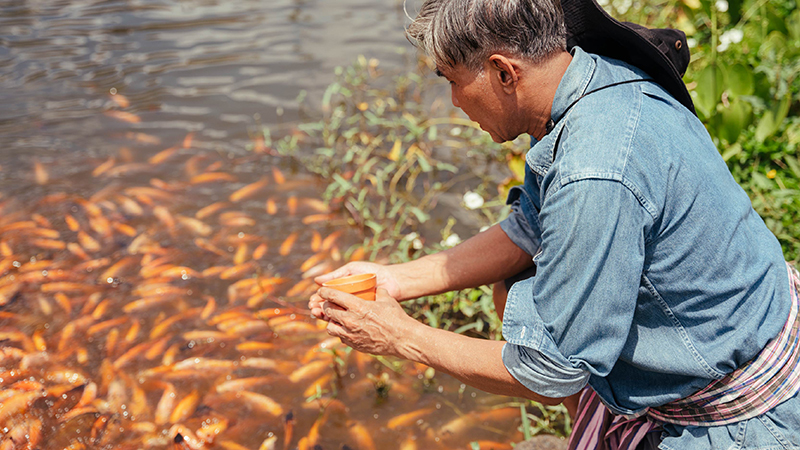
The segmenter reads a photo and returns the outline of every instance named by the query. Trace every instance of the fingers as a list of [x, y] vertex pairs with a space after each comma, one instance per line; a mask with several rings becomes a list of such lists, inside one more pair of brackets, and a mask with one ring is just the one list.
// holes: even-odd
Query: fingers
[[330, 288], [323, 287], [318, 290], [317, 294], [323, 300], [347, 310], [357, 307], [359, 303], [364, 301], [351, 294], [349, 294]]
[[319, 285], [331, 280], [349, 275], [351, 275], [350, 265], [348, 264], [337, 269], [332, 272], [315, 277], [314, 281]]
[[396, 302], [398, 301], [389, 295], [387, 290], [383, 288], [378, 288], [376, 294], [376, 301], [381, 302], [391, 301], [392, 302]]

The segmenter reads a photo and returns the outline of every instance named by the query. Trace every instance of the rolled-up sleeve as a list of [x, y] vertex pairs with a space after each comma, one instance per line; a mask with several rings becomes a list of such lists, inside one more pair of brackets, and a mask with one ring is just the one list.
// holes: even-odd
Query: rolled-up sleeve
[[537, 191], [534, 180], [535, 176], [526, 165], [524, 186], [514, 186], [510, 191], [506, 203], [511, 206], [511, 211], [508, 217], [499, 223], [501, 228], [516, 245], [533, 257], [538, 253], [541, 247], [541, 231], [537, 217], [539, 213]]
[[631, 189], [619, 181], [589, 178], [566, 184], [547, 197], [537, 217], [541, 226], [541, 254], [537, 261], [537, 276], [515, 284], [509, 293], [504, 316], [503, 333], [507, 343], [503, 351], [503, 363], [513, 376], [532, 391], [548, 397], [564, 397], [579, 391], [592, 376], [605, 376], [611, 371], [627, 341], [635, 310], [643, 264], [646, 229], [652, 224], [651, 216]]

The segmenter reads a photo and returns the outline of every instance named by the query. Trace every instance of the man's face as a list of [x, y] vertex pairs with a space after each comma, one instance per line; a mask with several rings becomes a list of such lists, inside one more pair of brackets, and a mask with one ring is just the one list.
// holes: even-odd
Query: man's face
[[494, 141], [499, 143], [512, 140], [518, 136], [523, 131], [515, 131], [514, 116], [510, 113], [514, 106], [508, 103], [508, 96], [503, 94], [502, 88], [493, 79], [495, 72], [489, 68], [477, 73], [473, 73], [462, 66], [450, 68], [437, 69], [437, 74], [446, 78], [450, 83], [453, 106], [460, 108], [472, 121], [477, 122], [484, 131], [488, 132]]

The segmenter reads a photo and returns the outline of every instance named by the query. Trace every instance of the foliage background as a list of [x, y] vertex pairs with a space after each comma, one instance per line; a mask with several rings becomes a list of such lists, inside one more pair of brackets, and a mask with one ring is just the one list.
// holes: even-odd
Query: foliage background
[[[458, 244], [458, 232], [471, 234], [502, 219], [508, 212], [503, 202], [509, 187], [522, 182], [527, 137], [500, 146], [458, 112], [440, 108], [450, 100], [423, 55], [414, 72], [393, 74], [383, 73], [378, 61], [362, 57], [350, 66], [336, 68], [337, 81], [328, 88], [320, 104], [309, 106], [309, 115], [316, 117], [301, 125], [296, 132], [273, 143], [266, 129], [265, 140], [280, 153], [294, 158], [329, 182], [325, 196], [363, 233], [363, 244], [351, 249], [348, 256], [392, 263], [405, 261]], [[787, 261], [800, 261], [800, 163], [797, 150], [800, 139], [800, 13], [794, 0], [613, 0], [600, 3], [616, 18], [653, 27], [677, 28], [685, 32], [693, 55], [685, 79], [698, 113], [736, 180], [750, 196], [754, 207], [781, 242]], [[432, 326], [491, 339], [501, 339], [501, 321], [495, 314], [489, 287], [484, 287], [419, 299], [406, 306], [410, 314]], [[562, 407], [550, 408], [534, 405], [522, 409], [525, 436], [543, 432], [565, 435], [569, 432], [569, 420]]]

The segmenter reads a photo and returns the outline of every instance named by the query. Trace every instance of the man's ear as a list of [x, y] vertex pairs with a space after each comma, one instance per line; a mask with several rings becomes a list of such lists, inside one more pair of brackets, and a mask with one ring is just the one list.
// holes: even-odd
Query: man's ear
[[519, 81], [519, 67], [513, 63], [513, 61], [503, 55], [497, 54], [489, 56], [489, 63], [494, 76], [507, 94], [513, 92], [516, 88]]

